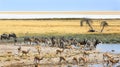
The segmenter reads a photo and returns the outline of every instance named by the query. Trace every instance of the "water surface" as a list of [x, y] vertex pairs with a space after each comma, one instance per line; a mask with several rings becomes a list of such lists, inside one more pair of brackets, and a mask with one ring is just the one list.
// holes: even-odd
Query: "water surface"
[[[120, 53], [120, 44], [99, 44], [96, 49], [100, 51], [101, 52], [105, 52], [118, 53], [116, 54]], [[114, 50], [114, 52], [111, 51]]]

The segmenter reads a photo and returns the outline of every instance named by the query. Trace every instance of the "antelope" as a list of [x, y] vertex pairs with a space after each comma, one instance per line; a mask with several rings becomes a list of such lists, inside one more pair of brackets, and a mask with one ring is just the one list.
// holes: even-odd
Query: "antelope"
[[39, 46], [36, 47], [38, 54], [40, 54], [41, 50], [40, 51], [41, 47]]
[[17, 47], [18, 53], [21, 51], [21, 46], [20, 45], [18, 49]]
[[112, 63], [112, 65], [119, 62], [119, 60], [115, 60], [114, 58], [108, 58], [110, 59], [106, 60], [107, 64], [107, 67], [110, 62]]
[[61, 54], [64, 50], [65, 49], [61, 50], [57, 49], [59, 50], [56, 50], [56, 54], [60, 53]]
[[78, 61], [76, 57], [75, 58], [74, 56], [72, 60], [76, 62], [78, 65]]
[[72, 49], [72, 46], [65, 46], [65, 48], [70, 49]]
[[10, 57], [14, 56], [11, 51], [8, 51], [7, 54], [8, 57]]
[[43, 60], [44, 57], [41, 57], [41, 58], [37, 56], [34, 57], [34, 62], [38, 63], [42, 60]]
[[108, 58], [112, 58], [113, 56], [109, 54], [107, 52], [103, 54], [103, 59]]
[[35, 64], [35, 67], [40, 67], [40, 65], [39, 64]]
[[37, 49], [38, 53], [39, 55], [41, 51], [40, 49]]
[[119, 62], [119, 60], [116, 60], [112, 58], [111, 57], [109, 61], [113, 64], [112, 65]]
[[85, 63], [87, 63], [87, 61], [88, 61], [86, 57], [80, 57], [79, 60], [79, 64], [81, 60]]
[[59, 59], [60, 59], [59, 62], [61, 63], [62, 60], [66, 62], [67, 62], [65, 58], [66, 57], [60, 56]]
[[85, 46], [84, 45], [80, 45], [80, 49], [84, 49]]
[[7, 54], [12, 54], [12, 52], [10, 51], [8, 51]]
[[22, 56], [23, 54], [26, 55], [29, 53], [30, 49], [29, 49], [26, 51], [22, 50]]
[[84, 51], [83, 54], [83, 56], [89, 56], [90, 54], [90, 52], [88, 51]]

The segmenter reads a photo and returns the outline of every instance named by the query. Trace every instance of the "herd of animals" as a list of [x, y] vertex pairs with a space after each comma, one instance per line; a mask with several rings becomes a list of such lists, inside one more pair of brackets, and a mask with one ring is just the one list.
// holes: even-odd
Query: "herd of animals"
[[12, 38], [16, 39], [17, 37], [15, 33], [11, 33], [9, 34], [3, 33], [1, 36], [1, 40], [5, 39], [8, 40], [12, 37]]
[[[23, 42], [28, 44], [26, 45], [42, 45], [40, 46], [44, 45], [42, 46], [56, 47], [61, 48], [56, 50], [56, 54], [60, 54], [64, 52], [65, 49], [72, 49], [70, 50], [78, 48], [77, 49], [85, 50], [82, 52], [83, 56], [78, 58], [77, 57], [73, 57], [72, 60], [76, 62], [78, 64], [82, 61], [84, 62], [82, 63], [87, 63], [88, 61], [88, 57], [85, 57], [90, 54], [90, 51], [94, 50], [99, 43], [103, 43], [98, 39], [95, 39], [97, 38], [91, 40], [85, 39], [81, 41], [80, 41], [75, 38], [70, 38], [68, 39], [64, 37], [60, 37], [58, 38], [54, 36], [48, 38], [44, 37], [38, 38], [40, 37], [31, 37], [25, 36], [23, 40], [24, 40]], [[119, 61], [119, 59], [117, 59], [117, 60], [113, 58], [115, 57], [110, 54], [106, 52], [107, 53], [103, 53], [103, 61], [107, 63], [107, 65], [112, 64], [112, 65], [118, 63]], [[18, 38], [15, 33], [7, 34], [5, 34], [5, 33], [1, 35], [1, 40], [5, 39], [6, 40], [10, 40], [8, 39], [13, 38], [15, 43], [17, 43], [17, 38]], [[17, 47], [18, 53], [21, 52], [22, 52], [22, 55], [26, 55], [28, 54], [30, 50], [24, 51], [25, 50], [21, 50], [21, 45], [18, 49]], [[34, 62], [38, 63], [37, 64], [42, 60], [44, 59], [44, 56], [42, 57], [35, 56], [34, 58]], [[63, 61], [67, 62], [66, 63], [68, 62], [64, 56], [60, 56], [59, 59], [59, 63], [61, 63]], [[38, 48], [37, 50], [38, 54], [41, 54], [41, 50]], [[38, 67], [38, 65], [34, 66], [37, 67]], [[94, 52], [93, 53], [94, 55]]]
[[[92, 50], [86, 50], [88, 51], [83, 51], [82, 54], [84, 56], [76, 57], [72, 57], [71, 60], [73, 61], [73, 65], [75, 61], [75, 65], [76, 64], [80, 65], [78, 64], [83, 63], [85, 64], [89, 63], [90, 54], [100, 53], [98, 52], [93, 52], [95, 51], [91, 52], [90, 51]], [[101, 62], [106, 63], [107, 67], [110, 67], [117, 63], [119, 63], [119, 59], [115, 59], [120, 57], [116, 56], [115, 56], [107, 52], [106, 52], [102, 54], [103, 56], [103, 61]], [[57, 49], [56, 51], [56, 55], [61, 55], [57, 57], [59, 57], [59, 59], [58, 63], [62, 64], [61, 63], [63, 62], [65, 63], [69, 63], [69, 62], [65, 56], [61, 56], [62, 52], [63, 54], [65, 49]], [[34, 59], [33, 59], [35, 63], [35, 67], [39, 67], [39, 64], [41, 60], [45, 59], [45, 57], [44, 56], [40, 57], [38, 56], [34, 56]], [[19, 52], [21, 51], [22, 53], [22, 55], [27, 55], [28, 54], [30, 50], [28, 49], [27, 51], [21, 50], [21, 45], [18, 49], [18, 53]], [[39, 55], [41, 54], [41, 47], [38, 47], [36, 48]], [[99, 61], [94, 61], [97, 62]], [[95, 55], [94, 57], [96, 57]], [[70, 50], [70, 49], [69, 48], [69, 50]]]
[[[58, 38], [54, 36], [50, 37], [40, 37], [42, 38], [38, 37], [33, 37], [35, 36], [32, 37], [26, 36], [23, 38], [23, 42], [29, 44], [27, 45], [31, 44], [30, 45], [34, 44], [32, 45], [36, 44], [36, 45], [40, 44], [46, 46], [56, 47], [63, 48], [72, 48], [71, 45], [76, 46], [80, 46], [82, 49], [83, 45], [85, 47], [89, 47], [90, 49], [95, 48], [96, 48], [96, 46], [100, 43], [102, 43], [100, 40], [96, 39], [91, 40], [85, 39], [81, 41], [76, 39], [77, 38], [66, 38], [63, 36]], [[11, 33], [9, 34], [3, 33], [1, 36], [1, 40], [5, 40], [3, 39], [7, 40], [11, 40], [9, 39], [13, 38], [15, 43], [19, 42], [18, 41], [17, 39], [18, 39], [17, 35], [15, 33]]]

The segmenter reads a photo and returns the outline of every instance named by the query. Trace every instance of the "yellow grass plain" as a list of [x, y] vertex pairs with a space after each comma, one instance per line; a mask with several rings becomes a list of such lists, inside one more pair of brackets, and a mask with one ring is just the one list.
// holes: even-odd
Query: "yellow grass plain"
[[[51, 33], [66, 34], [70, 34], [68, 33], [75, 34], [89, 34], [89, 32], [86, 32], [90, 29], [84, 22], [84, 26], [82, 27], [80, 27], [80, 20], [0, 20], [0, 34], [5, 33], [9, 33], [13, 32], [17, 34], [24, 34], [28, 32], [29, 33], [44, 34]], [[106, 21], [108, 22], [109, 26], [105, 27], [104, 31], [102, 32], [105, 33], [120, 33], [120, 20], [105, 20]], [[100, 31], [102, 27], [100, 27], [100, 22], [104, 20], [92, 20], [94, 21], [93, 22], [92, 25], [95, 30], [99, 32], [95, 32], [97, 33], [100, 33]]]

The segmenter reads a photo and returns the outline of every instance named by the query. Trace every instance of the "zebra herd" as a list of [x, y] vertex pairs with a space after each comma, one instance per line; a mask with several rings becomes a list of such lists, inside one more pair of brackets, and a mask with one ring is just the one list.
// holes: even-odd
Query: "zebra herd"
[[[64, 36], [58, 37], [53, 36], [49, 37], [36, 37], [32, 36], [34, 37], [25, 36], [23, 39], [24, 43], [28, 45], [35, 45], [48, 46], [52, 47], [67, 48], [72, 48], [79, 47], [83, 48], [81, 47], [85, 48], [86, 47], [90, 49], [96, 48], [97, 44], [102, 43], [100, 40], [95, 38], [91, 40], [88, 40], [87, 38], [83, 40], [78, 39], [73, 37], [69, 38], [65, 38]], [[1, 40], [5, 39], [8, 40], [11, 38], [13, 38], [15, 43], [17, 43], [17, 39], [18, 39], [15, 33], [5, 34], [5, 33], [1, 35]]]
[[83, 45], [83, 48], [87, 48], [91, 50], [91, 49], [96, 48], [96, 47], [99, 43], [103, 43], [101, 41], [97, 39], [93, 39], [91, 40], [85, 39], [82, 41], [79, 40], [75, 38], [71, 38], [59, 37], [60, 38], [53, 36], [51, 37], [40, 37], [42, 38], [36, 37], [30, 37], [32, 38], [28, 37], [24, 37], [24, 43], [28, 43], [29, 41], [29, 44], [39, 44], [45, 46], [55, 47], [64, 48], [73, 48], [82, 47]]

